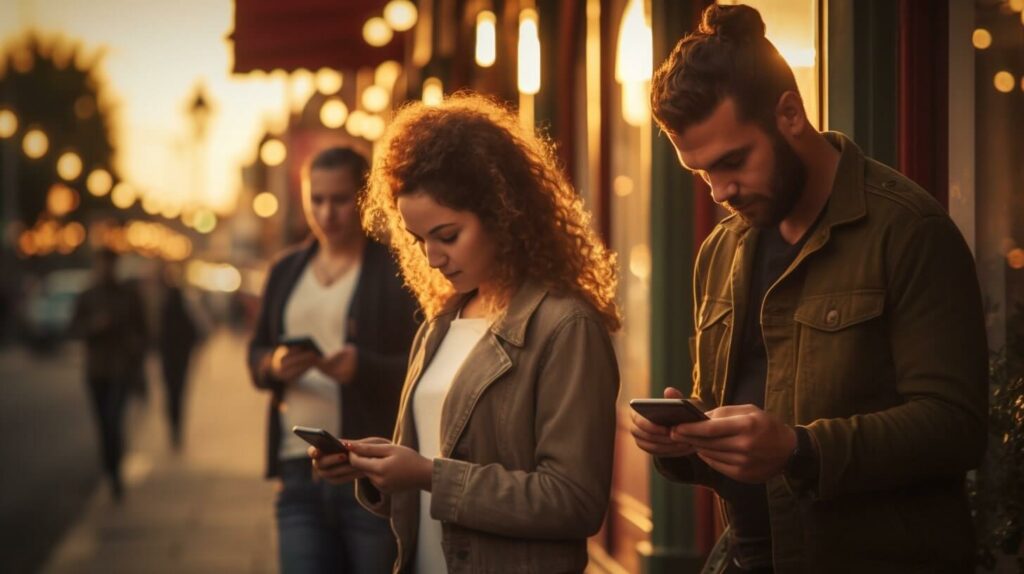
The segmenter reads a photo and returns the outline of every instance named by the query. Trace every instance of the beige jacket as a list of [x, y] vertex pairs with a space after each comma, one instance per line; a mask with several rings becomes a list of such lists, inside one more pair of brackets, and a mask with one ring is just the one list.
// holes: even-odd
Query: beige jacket
[[[529, 282], [513, 298], [506, 313], [476, 345], [457, 374], [443, 406], [441, 420], [442, 456], [434, 460], [431, 515], [443, 524], [443, 549], [449, 572], [496, 572], [535, 573], [582, 572], [587, 563], [586, 538], [599, 530], [606, 510], [611, 480], [619, 373], [610, 338], [597, 313], [579, 299], [557, 295]], [[357, 483], [359, 501], [375, 513], [389, 517], [400, 548], [394, 572], [411, 572], [416, 550], [420, 491], [414, 490], [383, 496], [366, 480]], [[417, 382], [442, 342], [459, 306], [455, 306], [422, 326], [414, 342], [393, 441], [417, 449], [417, 435], [411, 405]]]

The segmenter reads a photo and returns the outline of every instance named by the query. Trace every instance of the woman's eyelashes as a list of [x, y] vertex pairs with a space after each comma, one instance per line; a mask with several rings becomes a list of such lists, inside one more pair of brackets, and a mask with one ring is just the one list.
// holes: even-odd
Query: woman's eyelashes
[[[459, 233], [456, 232], [433, 236], [437, 239], [436, 240], [444, 244], [452, 244], [458, 239]], [[425, 242], [423, 238], [411, 232], [408, 232], [411, 236], [415, 244], [423, 246]]]

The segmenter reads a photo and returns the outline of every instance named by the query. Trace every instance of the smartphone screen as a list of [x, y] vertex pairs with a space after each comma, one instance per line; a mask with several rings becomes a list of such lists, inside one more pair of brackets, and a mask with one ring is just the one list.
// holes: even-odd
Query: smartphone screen
[[697, 422], [709, 419], [698, 406], [689, 400], [681, 399], [634, 399], [630, 401], [630, 406], [638, 413], [657, 425], [664, 426], [674, 426], [682, 423]]
[[324, 429], [299, 426], [294, 426], [292, 430], [295, 434], [316, 448], [323, 454], [336, 454], [348, 452], [344, 445], [336, 438]]
[[290, 347], [312, 351], [318, 355], [323, 357], [323, 353], [315, 341], [315, 340], [308, 336], [294, 336], [290, 337], [281, 338], [280, 344]]

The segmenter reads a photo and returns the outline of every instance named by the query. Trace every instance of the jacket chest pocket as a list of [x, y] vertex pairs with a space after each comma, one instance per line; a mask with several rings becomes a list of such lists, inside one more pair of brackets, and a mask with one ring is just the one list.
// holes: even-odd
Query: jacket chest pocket
[[695, 362], [694, 382], [698, 389], [701, 399], [708, 405], [717, 404], [717, 400], [724, 385], [729, 354], [728, 350], [733, 317], [733, 309], [730, 301], [717, 299], [706, 299], [700, 313], [693, 357]]
[[878, 394], [878, 390], [891, 373], [891, 356], [884, 325], [880, 319], [885, 309], [885, 290], [859, 290], [847, 292], [809, 297], [800, 302], [793, 317], [798, 329], [798, 343], [796, 363], [796, 381], [798, 396], [808, 397], [817, 403], [816, 416], [843, 416], [860, 411], [870, 403], [882, 399]]

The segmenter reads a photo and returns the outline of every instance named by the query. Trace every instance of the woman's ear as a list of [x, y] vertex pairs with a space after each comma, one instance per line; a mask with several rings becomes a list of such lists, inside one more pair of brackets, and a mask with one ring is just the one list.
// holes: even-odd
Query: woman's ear
[[810, 126], [807, 118], [802, 99], [798, 92], [790, 90], [783, 93], [780, 97], [776, 107], [775, 113], [778, 131], [788, 139], [796, 139], [803, 135]]

